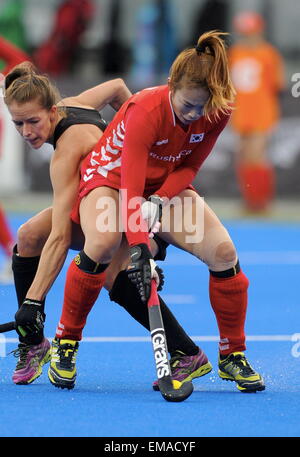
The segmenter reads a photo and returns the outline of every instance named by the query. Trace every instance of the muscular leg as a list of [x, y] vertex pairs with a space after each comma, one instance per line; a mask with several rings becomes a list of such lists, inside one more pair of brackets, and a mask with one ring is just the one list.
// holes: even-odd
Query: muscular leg
[[[126, 268], [129, 262], [128, 245], [124, 236], [122, 242], [117, 254], [113, 259], [109, 267], [106, 272], [106, 282], [105, 286], [110, 292], [110, 298], [121, 306], [136, 320], [148, 330], [150, 331], [148, 311], [147, 306], [141, 301], [140, 296], [135, 285], [129, 279], [127, 275]], [[179, 350], [184, 353], [191, 356], [197, 354], [199, 349], [182, 328], [159, 294], [158, 294], [163, 322], [165, 327], [167, 341], [167, 345], [170, 355]], [[155, 259], [157, 252], [157, 244], [151, 239], [151, 251]]]
[[34, 279], [38, 266], [41, 251], [51, 231], [51, 217], [52, 211], [49, 207], [38, 214], [22, 225], [19, 228], [17, 236], [17, 244], [14, 248], [12, 259], [12, 266], [14, 277], [15, 286], [19, 307], [21, 306], [26, 296], [28, 290]]
[[[14, 277], [15, 288], [19, 307], [21, 306], [33, 281], [38, 268], [40, 256], [44, 245], [51, 231], [52, 223], [52, 208], [51, 207], [42, 211], [21, 225], [18, 231], [17, 242], [13, 251], [12, 262], [12, 266]], [[72, 241], [72, 245], [75, 249], [83, 245], [83, 239], [80, 227], [73, 224]], [[43, 338], [43, 330], [36, 336], [35, 341], [41, 341]], [[20, 336], [20, 342], [32, 344], [32, 341]], [[41, 310], [44, 314], [45, 299]]]
[[[79, 253], [71, 264], [67, 273], [63, 307], [61, 317], [56, 332], [56, 337], [52, 344], [52, 355], [48, 375], [50, 380], [55, 386], [65, 388], [74, 388], [76, 373], [75, 358], [78, 347], [87, 318], [103, 286], [111, 287], [113, 280], [114, 298], [118, 295], [116, 302], [124, 306], [121, 296], [125, 295], [125, 307], [129, 313], [149, 329], [149, 323], [147, 317], [148, 312], [147, 307], [140, 299], [135, 286], [130, 283], [126, 273], [122, 272], [115, 277], [120, 268], [128, 265], [128, 248], [125, 244], [123, 251], [120, 247], [122, 240], [122, 234], [119, 230], [118, 225], [111, 231], [103, 232], [103, 223], [97, 228], [97, 221], [102, 220], [104, 211], [99, 203], [100, 198], [111, 198], [112, 200], [108, 206], [105, 217], [114, 220], [119, 213], [117, 192], [109, 188], [96, 188], [81, 202], [80, 209], [81, 226], [85, 236], [84, 250]], [[172, 358], [173, 375], [179, 377], [182, 382], [207, 374], [212, 368], [205, 354], [196, 347], [195, 356], [189, 356], [182, 352], [176, 354], [176, 360]], [[169, 344], [175, 352], [178, 347], [177, 337], [180, 340], [188, 340], [187, 347], [194, 349], [195, 345], [184, 332], [170, 312], [167, 316], [167, 322], [166, 335], [173, 333]], [[118, 252], [117, 263], [110, 265], [110, 276], [107, 275], [108, 265], [113, 259]], [[64, 368], [67, 354], [72, 354], [72, 360], [68, 359], [68, 371]]]
[[[17, 246], [13, 258], [15, 285], [19, 306], [21, 306], [37, 271], [40, 255], [44, 245], [51, 231], [51, 226], [52, 208], [47, 208], [26, 222], [19, 228]], [[125, 270], [129, 261], [128, 246], [124, 236], [123, 240], [119, 249], [106, 271], [106, 278], [104, 286], [111, 294], [112, 300], [124, 307], [129, 314], [149, 331], [149, 321], [147, 308], [141, 302], [135, 287], [128, 278]], [[162, 315], [167, 335], [167, 342], [170, 354], [174, 352], [178, 349], [189, 355], [193, 355], [197, 353], [199, 349], [188, 336], [179, 324], [161, 297], [159, 297]], [[76, 224], [73, 224], [71, 249], [80, 251], [84, 245], [84, 236], [80, 226]], [[157, 246], [155, 241], [151, 240], [151, 250], [154, 258], [157, 252]]]
[[[235, 248], [227, 231], [214, 213], [203, 200], [193, 190], [185, 190], [179, 197], [175, 206], [165, 207], [163, 211], [162, 228], [160, 235], [164, 240], [194, 255], [208, 266], [210, 273], [210, 282], [209, 287], [211, 304], [216, 316], [220, 333], [220, 352], [225, 355], [235, 351], [241, 351], [245, 349], [244, 325], [246, 313], [248, 280], [240, 269]], [[168, 231], [164, 231], [165, 224], [164, 219], [168, 221]], [[179, 211], [180, 205], [184, 205], [184, 212]]]
[[[45, 243], [51, 231], [52, 223], [52, 208], [50, 207], [37, 214], [20, 226], [17, 235], [17, 243], [13, 250], [12, 263], [16, 292], [19, 306], [21, 306], [26, 296], [28, 290], [32, 283], [36, 273], [41, 253]], [[73, 223], [72, 240], [72, 244], [71, 248], [80, 250], [83, 246], [84, 240], [80, 227]]]
[[[107, 187], [100, 187], [93, 190], [81, 201], [80, 208], [80, 213], [81, 227], [85, 237], [84, 248], [71, 263], [67, 272], [63, 308], [61, 318], [56, 333], [57, 339], [81, 340], [83, 330], [87, 317], [97, 298], [105, 282], [106, 273], [105, 271], [118, 249], [121, 242], [122, 234], [118, 224], [119, 204], [117, 191]], [[104, 225], [101, 219], [102, 217], [115, 224], [110, 230], [104, 231]], [[101, 201], [105, 203], [104, 207], [100, 207]]]

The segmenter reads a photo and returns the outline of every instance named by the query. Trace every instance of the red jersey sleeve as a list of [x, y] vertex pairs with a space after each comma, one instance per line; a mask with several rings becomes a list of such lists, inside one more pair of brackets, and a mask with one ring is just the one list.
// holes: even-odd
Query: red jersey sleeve
[[201, 166], [207, 157], [209, 155], [219, 136], [225, 127], [230, 117], [230, 114], [222, 115], [220, 120], [214, 124], [214, 127], [206, 133], [203, 141], [197, 150], [196, 150], [177, 168], [171, 173], [169, 175], [161, 187], [154, 193], [162, 197], [166, 197], [170, 199], [181, 192], [189, 186], [193, 181]]
[[132, 104], [126, 111], [124, 120], [125, 130], [125, 134], [122, 153], [121, 180], [122, 198], [122, 216], [124, 227], [129, 245], [141, 243], [149, 243], [148, 231], [145, 222], [141, 219], [140, 207], [143, 201], [143, 195], [145, 186], [148, 156], [156, 136], [156, 130], [147, 112], [140, 105]]

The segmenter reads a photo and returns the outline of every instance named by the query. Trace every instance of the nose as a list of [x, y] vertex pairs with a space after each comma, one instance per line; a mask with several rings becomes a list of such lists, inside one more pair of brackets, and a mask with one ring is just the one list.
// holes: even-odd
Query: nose
[[196, 119], [201, 116], [201, 111], [200, 113], [198, 109], [193, 109], [189, 111], [188, 116], [191, 119]]
[[22, 136], [25, 137], [25, 138], [30, 137], [31, 133], [31, 128], [29, 124], [24, 123], [23, 125], [22, 132]]

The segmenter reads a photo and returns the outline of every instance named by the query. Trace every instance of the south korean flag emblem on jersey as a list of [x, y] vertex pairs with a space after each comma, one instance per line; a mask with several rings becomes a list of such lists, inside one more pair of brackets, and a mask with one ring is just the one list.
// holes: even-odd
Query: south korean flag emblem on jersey
[[190, 143], [195, 143], [200, 142], [202, 141], [204, 137], [204, 133], [199, 133], [197, 134], [192, 134], [190, 138]]

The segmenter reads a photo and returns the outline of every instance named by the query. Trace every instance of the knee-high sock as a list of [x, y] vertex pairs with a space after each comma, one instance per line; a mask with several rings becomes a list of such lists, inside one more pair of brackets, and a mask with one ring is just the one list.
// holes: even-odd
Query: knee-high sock
[[[18, 305], [19, 309], [22, 304], [33, 281], [38, 268], [40, 258], [39, 256], [33, 257], [22, 257], [18, 255], [17, 250], [17, 246], [13, 247], [12, 264], [12, 268], [13, 272], [16, 295], [17, 295]], [[39, 344], [43, 339], [45, 335], [42, 329], [34, 338], [34, 343], [31, 337], [23, 337], [19, 335], [19, 341], [26, 344], [35, 344]], [[41, 311], [45, 314], [45, 298], [42, 302], [42, 306]]]
[[13, 236], [9, 226], [3, 209], [0, 206], [0, 244], [3, 248], [4, 250], [6, 255], [10, 257], [12, 254], [13, 242]]
[[266, 208], [273, 199], [275, 190], [275, 175], [273, 167], [269, 165], [265, 165], [243, 165], [238, 167], [237, 174], [241, 193], [246, 205], [251, 210], [262, 210]]
[[14, 277], [15, 287], [19, 307], [21, 306], [33, 281], [37, 271], [39, 263], [40, 258], [39, 256], [33, 257], [22, 257], [18, 255], [17, 250], [17, 246], [14, 246], [13, 250], [12, 261], [12, 268]]
[[[110, 292], [110, 298], [121, 306], [138, 322], [150, 331], [148, 309], [146, 305], [141, 300], [136, 287], [130, 280], [125, 270], [122, 270], [117, 276]], [[161, 312], [166, 334], [168, 351], [171, 354], [178, 350], [183, 352], [188, 355], [195, 355], [198, 353], [199, 349], [182, 328], [170, 310], [158, 294], [159, 298]]]
[[73, 259], [67, 272], [64, 296], [64, 300], [61, 318], [56, 331], [56, 337], [59, 339], [81, 340], [82, 336], [82, 331], [86, 323], [87, 317], [99, 295], [100, 291], [104, 284], [105, 280], [105, 271], [97, 274], [93, 274], [85, 272], [78, 268]]
[[214, 277], [211, 273], [209, 288], [211, 304], [216, 316], [220, 337], [219, 349], [221, 354], [226, 355], [233, 352], [246, 350], [244, 328], [247, 306], [247, 292], [249, 281], [241, 270], [234, 276], [227, 278]]

